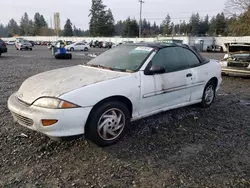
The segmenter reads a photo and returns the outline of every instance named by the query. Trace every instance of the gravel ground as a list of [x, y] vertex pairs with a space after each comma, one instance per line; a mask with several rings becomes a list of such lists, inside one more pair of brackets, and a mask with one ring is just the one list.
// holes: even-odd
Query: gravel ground
[[[223, 77], [223, 83], [213, 106], [209, 109], [202, 109], [197, 106], [193, 106], [175, 110], [157, 115], [140, 121], [134, 122], [123, 140], [113, 146], [105, 148], [100, 148], [81, 138], [76, 140], [60, 142], [53, 141], [41, 134], [26, 129], [19, 125], [14, 123], [6, 105], [8, 97], [19, 88], [20, 84], [28, 77], [37, 73], [57, 68], [74, 65], [85, 62], [90, 58], [75, 52], [73, 60], [69, 61], [53, 59], [48, 50], [40, 47], [31, 52], [27, 51], [19, 52], [10, 47], [9, 53], [0, 58], [0, 91], [1, 95], [0, 102], [0, 187], [10, 188], [15, 187], [111, 187], [216, 187], [250, 187], [250, 90], [250, 79]], [[203, 54], [211, 58], [220, 59], [224, 54]], [[93, 52], [99, 52], [96, 48]]]

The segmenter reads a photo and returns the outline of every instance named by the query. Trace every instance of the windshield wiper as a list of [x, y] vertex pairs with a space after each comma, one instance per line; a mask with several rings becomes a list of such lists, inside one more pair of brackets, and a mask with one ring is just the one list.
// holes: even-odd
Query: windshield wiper
[[89, 64], [85, 64], [88, 66], [100, 68], [105, 69], [116, 71], [126, 72], [126, 70], [125, 69], [121, 69], [117, 68], [108, 67], [101, 65]]

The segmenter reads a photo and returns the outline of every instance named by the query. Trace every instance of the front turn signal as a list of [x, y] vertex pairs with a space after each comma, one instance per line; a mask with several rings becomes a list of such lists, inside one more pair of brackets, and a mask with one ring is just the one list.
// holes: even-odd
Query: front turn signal
[[42, 125], [45, 126], [50, 126], [58, 122], [58, 120], [53, 119], [49, 120], [47, 119], [43, 119], [42, 121]]

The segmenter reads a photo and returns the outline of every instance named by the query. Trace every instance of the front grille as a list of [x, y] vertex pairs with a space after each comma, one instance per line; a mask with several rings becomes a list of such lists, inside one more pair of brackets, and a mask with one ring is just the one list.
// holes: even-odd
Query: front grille
[[27, 126], [32, 126], [34, 122], [33, 121], [32, 119], [25, 117], [16, 113], [12, 112], [12, 114], [15, 120], [22, 125]]
[[242, 67], [247, 68], [249, 65], [249, 63], [245, 63], [241, 62], [243, 63], [239, 62], [232, 62], [228, 63], [228, 66], [233, 67]]

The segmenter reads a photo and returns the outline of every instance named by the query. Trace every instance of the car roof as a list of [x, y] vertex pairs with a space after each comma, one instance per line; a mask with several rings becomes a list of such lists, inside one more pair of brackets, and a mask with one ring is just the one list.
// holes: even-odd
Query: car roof
[[125, 46], [139, 46], [150, 47], [158, 50], [161, 49], [169, 47], [181, 47], [191, 50], [195, 55], [196, 53], [196, 55], [202, 63], [208, 62], [209, 60], [209, 59], [202, 57], [200, 53], [195, 50], [190, 46], [186, 44], [174, 43], [167, 43], [151, 42], [143, 42], [139, 43], [134, 43], [122, 44]]
[[149, 47], [157, 49], [160, 49], [168, 47], [182, 47], [186, 48], [191, 49], [188, 45], [184, 44], [174, 43], [169, 43], [153, 42], [143, 42], [139, 43], [127, 43], [122, 45], [129, 46], [142, 46]]

